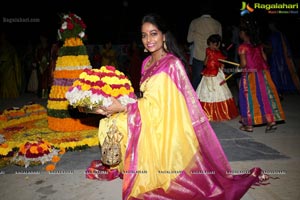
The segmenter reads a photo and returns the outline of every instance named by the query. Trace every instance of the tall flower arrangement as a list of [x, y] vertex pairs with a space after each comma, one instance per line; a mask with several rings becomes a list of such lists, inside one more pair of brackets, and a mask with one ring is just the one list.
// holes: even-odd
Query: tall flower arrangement
[[84, 114], [69, 106], [67, 99], [65, 98], [65, 94], [74, 81], [78, 78], [80, 74], [85, 68], [91, 69], [92, 67], [89, 60], [86, 48], [83, 42], [83, 38], [85, 38], [85, 32], [86, 26], [82, 19], [75, 14], [71, 13], [62, 15], [62, 23], [60, 28], [58, 31], [58, 37], [64, 42], [63, 46], [59, 49], [53, 76], [54, 77], [52, 86], [50, 92], [47, 107], [48, 121], [48, 125], [50, 129], [58, 131], [73, 131], [95, 129], [98, 121], [94, 116]]

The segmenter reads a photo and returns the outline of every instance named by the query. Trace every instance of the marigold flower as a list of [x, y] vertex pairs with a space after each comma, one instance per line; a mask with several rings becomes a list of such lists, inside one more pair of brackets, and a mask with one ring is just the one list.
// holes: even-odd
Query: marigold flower
[[30, 153], [34, 154], [38, 154], [39, 153], [38, 148], [38, 146], [31, 146], [29, 150], [30, 152]]
[[6, 143], [2, 143], [4, 144], [0, 144], [0, 147], [4, 148], [8, 148], [8, 144]]
[[61, 154], [61, 155], [65, 153], [66, 152], [65, 148], [60, 148], [59, 154]]
[[60, 161], [60, 157], [55, 155], [55, 156], [52, 157], [52, 162], [56, 163]]
[[56, 166], [53, 164], [48, 164], [45, 168], [46, 171], [51, 171], [55, 170]]

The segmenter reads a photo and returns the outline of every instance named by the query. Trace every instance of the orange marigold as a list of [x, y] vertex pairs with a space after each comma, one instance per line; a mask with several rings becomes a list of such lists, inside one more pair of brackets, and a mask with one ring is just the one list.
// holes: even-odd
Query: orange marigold
[[47, 170], [45, 171], [51, 171], [55, 170], [56, 166], [53, 164], [48, 164], [45, 169]]
[[52, 157], [52, 162], [56, 163], [60, 161], [60, 157], [55, 155], [55, 156]]
[[65, 148], [62, 148], [61, 146], [59, 153], [61, 155], [65, 153], [66, 152]]
[[8, 144], [6, 143], [2, 143], [4, 144], [0, 144], [0, 147], [3, 148], [8, 148]]

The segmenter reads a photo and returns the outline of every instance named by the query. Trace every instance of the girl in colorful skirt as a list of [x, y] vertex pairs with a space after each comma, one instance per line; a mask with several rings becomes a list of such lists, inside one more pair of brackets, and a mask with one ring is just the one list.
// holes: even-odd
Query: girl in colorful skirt
[[241, 20], [240, 29], [240, 37], [243, 41], [238, 50], [240, 58], [240, 65], [243, 69], [240, 81], [239, 92], [239, 102], [242, 126], [240, 128], [242, 131], [253, 132], [253, 126], [256, 125], [266, 124], [267, 126], [265, 132], [267, 133], [276, 131], [276, 121], [286, 120], [284, 114], [276, 88], [271, 78], [268, 66], [266, 60], [266, 56], [263, 50], [263, 47], [259, 39], [259, 32], [256, 21], [252, 19], [246, 14]]

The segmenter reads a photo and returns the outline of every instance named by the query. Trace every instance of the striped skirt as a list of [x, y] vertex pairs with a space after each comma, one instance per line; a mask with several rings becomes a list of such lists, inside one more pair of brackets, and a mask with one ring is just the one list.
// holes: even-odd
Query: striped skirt
[[269, 122], [280, 121], [285, 120], [285, 116], [280, 102], [276, 88], [271, 78], [270, 74], [268, 70], [262, 70], [262, 71], [243, 73], [240, 80], [239, 91], [239, 102], [241, 119], [243, 124], [248, 126], [264, 124]]

